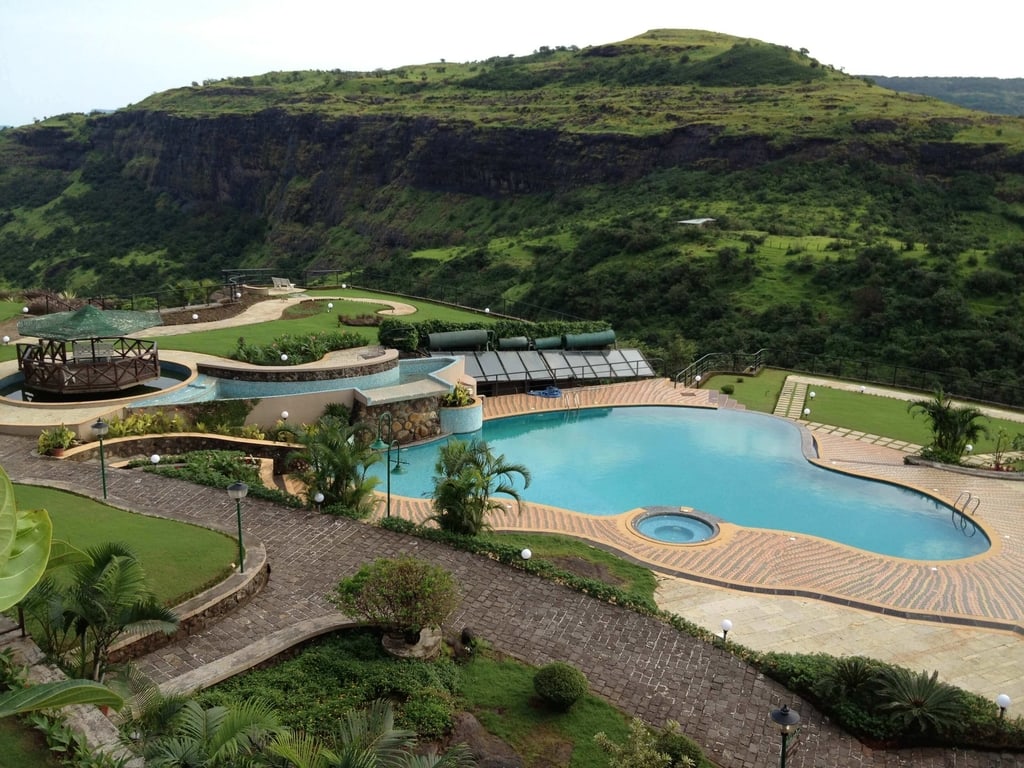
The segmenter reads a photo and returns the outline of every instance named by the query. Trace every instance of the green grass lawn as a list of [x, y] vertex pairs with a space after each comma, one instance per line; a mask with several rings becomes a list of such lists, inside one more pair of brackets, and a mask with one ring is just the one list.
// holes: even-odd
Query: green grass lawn
[[558, 754], [560, 748], [571, 744], [572, 753], [570, 767], [579, 768], [607, 765], [607, 758], [594, 743], [594, 734], [604, 731], [615, 742], [624, 743], [628, 730], [628, 721], [624, 715], [596, 696], [587, 695], [566, 713], [555, 713], [537, 704], [533, 684], [535, 669], [509, 659], [489, 658], [485, 655], [462, 667], [462, 694], [467, 706], [487, 730], [509, 743], [524, 759], [527, 765], [538, 764], [543, 757]]
[[0, 719], [0, 765], [13, 768], [57, 768], [60, 764], [48, 750], [41, 736], [29, 726], [14, 718]]
[[492, 539], [499, 544], [531, 549], [534, 557], [549, 561], [564, 570], [574, 571], [573, 563], [583, 561], [593, 566], [581, 574], [609, 584], [632, 596], [653, 602], [657, 581], [652, 572], [648, 569], [625, 560], [611, 553], [581, 541], [565, 537], [545, 534], [513, 533], [493, 533], [482, 535], [482, 539]]
[[15, 484], [15, 499], [19, 509], [45, 508], [53, 521], [55, 538], [65, 540], [82, 550], [108, 541], [126, 542], [135, 551], [159, 600], [170, 605], [180, 602], [225, 578], [233, 569], [232, 563], [237, 559], [237, 544], [235, 540], [221, 533], [183, 523], [126, 512], [75, 494], [44, 487]]
[[[352, 326], [340, 324], [337, 319], [339, 315], [350, 317], [375, 313], [388, 305], [365, 302], [334, 301], [334, 309], [328, 312], [327, 301], [319, 302], [312, 313], [307, 307], [294, 308], [281, 319], [247, 325], [161, 337], [160, 348], [185, 351], [227, 357], [233, 353], [240, 337], [244, 337], [247, 343], [260, 346], [268, 344], [281, 335], [303, 336], [308, 334], [344, 331], [357, 333], [364, 338], [366, 344], [376, 344], [378, 339], [376, 326]], [[416, 307], [416, 312], [399, 318], [410, 322], [437, 320], [465, 323], [478, 323], [482, 326], [492, 325], [495, 321], [483, 314], [412, 299], [367, 291], [340, 289], [307, 291], [310, 296], [328, 297], [347, 296], [397, 301]]]
[[[908, 410], [909, 401], [822, 386], [814, 386], [815, 399], [805, 401], [812, 412], [809, 417], [812, 421], [864, 432], [925, 446], [931, 442], [931, 433], [926, 420], [921, 413], [914, 414]], [[767, 369], [755, 377], [739, 377], [732, 375], [713, 376], [702, 385], [706, 388], [718, 389], [724, 385], [732, 385], [735, 391], [731, 396], [749, 409], [769, 413], [773, 411], [784, 381], [789, 372]], [[1024, 422], [996, 418], [984, 417], [979, 422], [990, 432], [987, 437], [981, 437], [976, 443], [974, 453], [990, 453], [996, 449], [996, 440], [1000, 429], [1004, 430], [1011, 440], [1017, 433], [1024, 433]], [[927, 400], [929, 396], [921, 393], [917, 399]]]

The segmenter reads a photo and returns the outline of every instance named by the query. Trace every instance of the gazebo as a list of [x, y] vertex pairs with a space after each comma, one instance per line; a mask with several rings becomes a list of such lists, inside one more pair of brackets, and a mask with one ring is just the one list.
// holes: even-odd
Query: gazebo
[[130, 333], [161, 324], [160, 313], [116, 310], [101, 310], [91, 305], [86, 305], [77, 310], [24, 319], [17, 324], [20, 335], [38, 338], [37, 343], [17, 343], [18, 367], [24, 376], [24, 390], [63, 396], [76, 396], [117, 392], [159, 377], [160, 371], [156, 342], [126, 337]]

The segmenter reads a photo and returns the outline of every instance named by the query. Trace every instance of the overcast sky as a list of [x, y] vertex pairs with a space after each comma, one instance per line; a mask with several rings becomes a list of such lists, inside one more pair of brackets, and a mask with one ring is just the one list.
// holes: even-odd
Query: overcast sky
[[0, 0], [0, 125], [18, 125], [61, 113], [120, 108], [160, 91], [208, 79], [302, 69], [369, 70], [440, 61], [473, 61], [497, 55], [527, 55], [542, 46], [585, 46], [619, 41], [656, 28], [703, 29], [805, 49], [820, 61], [853, 74], [897, 76], [959, 76], [1024, 77], [1024, 57], [1019, 57], [1020, 7], [1010, 0], [977, 0], [972, 3], [926, 3], [919, 0], [865, 0], [843, 3], [802, 0], [631, 0], [578, 2], [567, 0], [412, 0], [169, 0]]

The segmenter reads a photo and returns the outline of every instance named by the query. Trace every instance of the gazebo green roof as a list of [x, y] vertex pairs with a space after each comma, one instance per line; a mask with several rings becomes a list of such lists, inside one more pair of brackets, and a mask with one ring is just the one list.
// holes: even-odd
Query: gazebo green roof
[[49, 339], [65, 341], [106, 337], [123, 337], [150, 327], [161, 325], [162, 320], [158, 311], [101, 310], [91, 305], [86, 305], [76, 310], [50, 314], [39, 317], [22, 319], [18, 323], [18, 330], [21, 335]]

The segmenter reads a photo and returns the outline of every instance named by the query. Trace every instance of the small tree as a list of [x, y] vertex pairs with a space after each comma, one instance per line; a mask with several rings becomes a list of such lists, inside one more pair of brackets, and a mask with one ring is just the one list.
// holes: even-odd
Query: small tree
[[447, 571], [420, 559], [407, 557], [396, 559], [378, 559], [368, 565], [364, 565], [355, 575], [340, 582], [331, 598], [340, 609], [388, 632], [409, 635], [418, 634], [422, 628], [439, 626], [458, 604], [458, 594], [453, 576]]
[[66, 626], [72, 628], [79, 644], [79, 676], [101, 681], [105, 675], [110, 647], [122, 636], [160, 631], [171, 633], [177, 629], [178, 617], [169, 609], [158, 603], [146, 582], [144, 571], [129, 546], [118, 543], [107, 543], [87, 550], [90, 562], [76, 565], [72, 570], [72, 579], [64, 598], [64, 620]]

